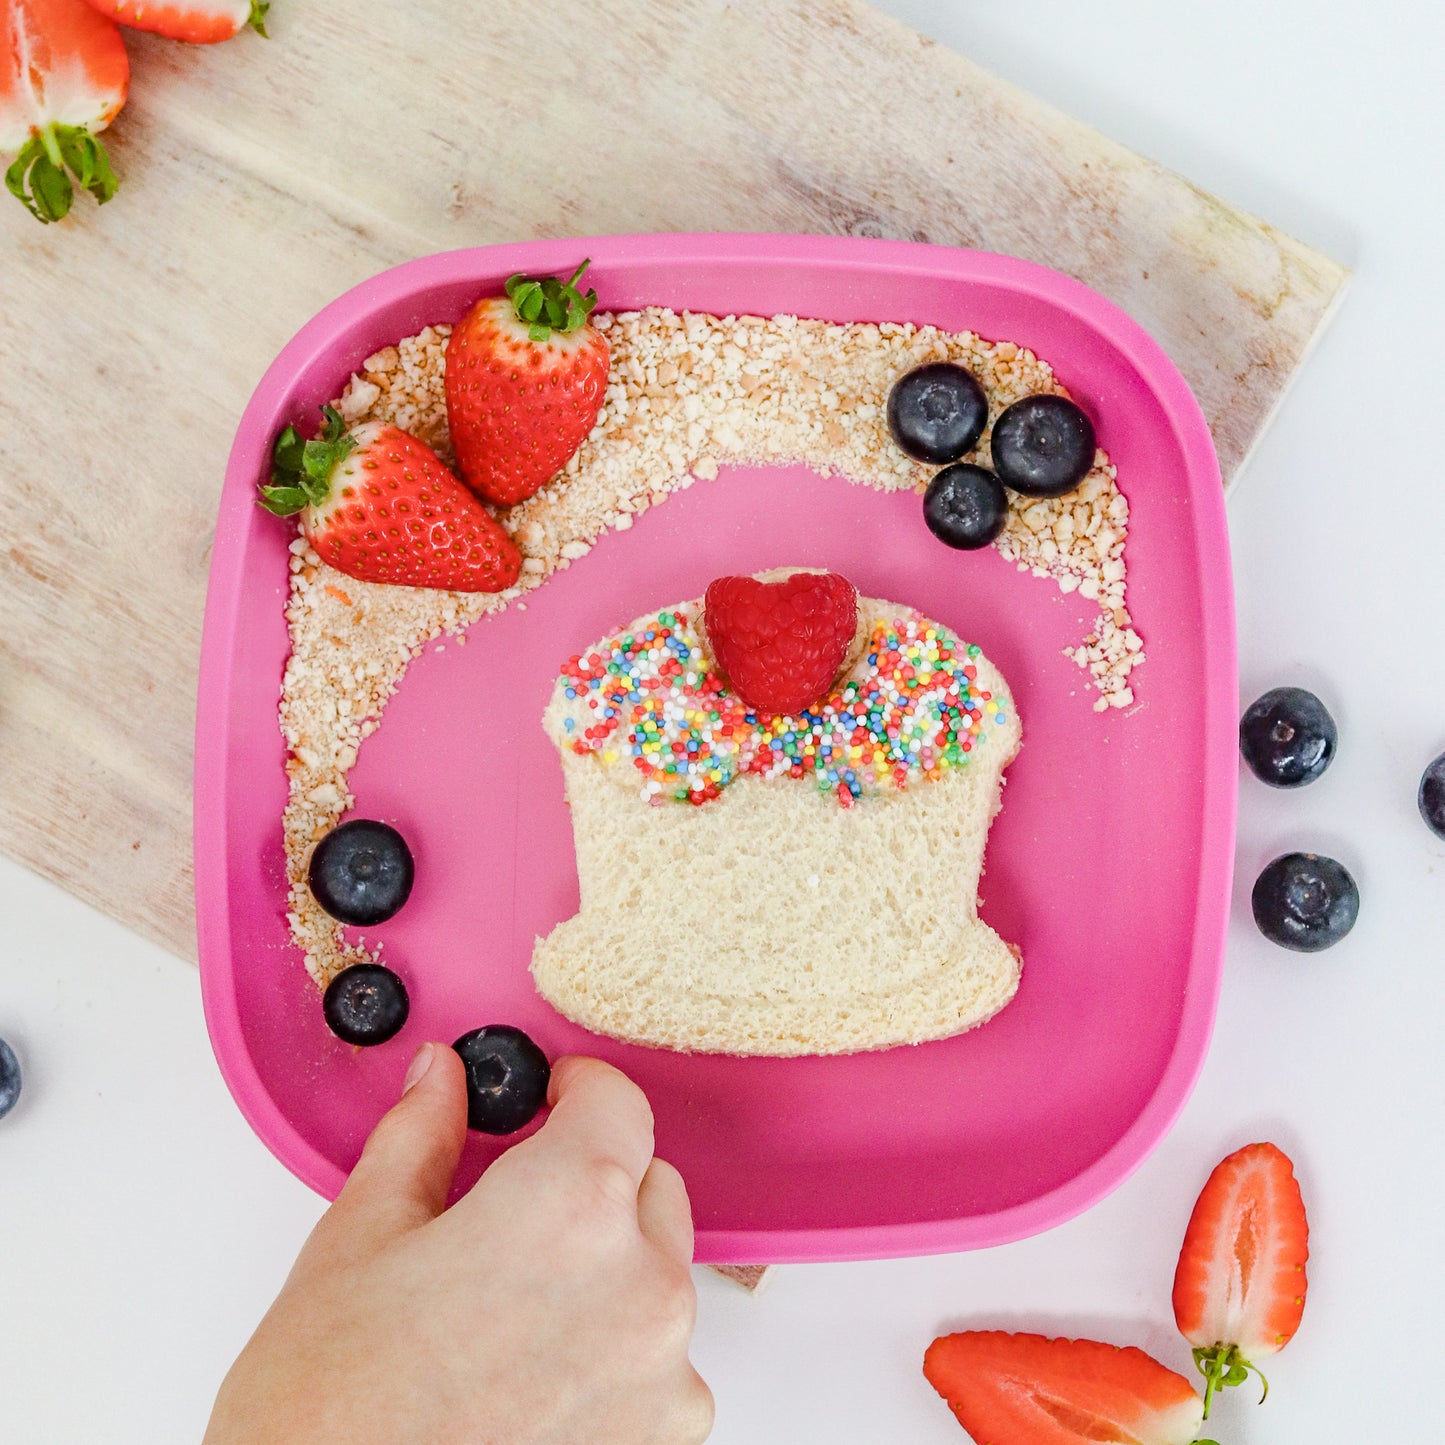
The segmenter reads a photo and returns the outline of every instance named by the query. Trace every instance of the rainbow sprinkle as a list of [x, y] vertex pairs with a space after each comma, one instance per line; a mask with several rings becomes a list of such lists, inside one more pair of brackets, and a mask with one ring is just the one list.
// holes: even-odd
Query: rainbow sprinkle
[[658, 805], [668, 799], [701, 805], [742, 774], [815, 779], [819, 791], [834, 794], [845, 808], [868, 794], [903, 788], [921, 778], [937, 780], [945, 769], [966, 765], [971, 751], [988, 741], [984, 722], [1007, 722], [1006, 701], [976, 687], [978, 647], [967, 646], [917, 614], [881, 621], [872, 629], [862, 660], [820, 703], [796, 716], [761, 717], [746, 707], [709, 666], [687, 609], [678, 607], [569, 661], [561, 675], [566, 699], [586, 705], [563, 720], [574, 753], [598, 755], [605, 764], [629, 763], [637, 770], [643, 798]]

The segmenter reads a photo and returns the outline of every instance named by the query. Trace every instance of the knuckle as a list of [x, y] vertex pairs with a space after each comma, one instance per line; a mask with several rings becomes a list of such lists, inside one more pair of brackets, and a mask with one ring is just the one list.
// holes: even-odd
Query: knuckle
[[597, 1090], [599, 1100], [605, 1096], [607, 1110], [616, 1118], [623, 1118], [630, 1127], [641, 1132], [651, 1133], [654, 1127], [654, 1114], [647, 1096], [639, 1086], [619, 1070], [601, 1061], [593, 1059], [586, 1061], [584, 1077], [589, 1088]]
[[606, 1211], [620, 1211], [635, 1218], [637, 1199], [637, 1186], [632, 1175], [622, 1164], [610, 1159], [600, 1159], [591, 1163], [586, 1172], [587, 1193], [592, 1203]]
[[629, 1230], [635, 1230], [636, 1210], [636, 1188], [631, 1177], [621, 1165], [608, 1161], [597, 1161], [567, 1175], [552, 1175], [554, 1187], [546, 1195], [545, 1208], [558, 1235], [563, 1238], [599, 1240], [625, 1239]]

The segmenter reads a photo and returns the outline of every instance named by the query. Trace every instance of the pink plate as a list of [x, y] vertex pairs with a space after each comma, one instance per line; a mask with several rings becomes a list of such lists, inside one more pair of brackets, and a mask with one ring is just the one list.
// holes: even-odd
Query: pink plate
[[[1230, 569], [1220, 475], [1204, 419], [1176, 368], [1137, 324], [1079, 282], [1019, 260], [930, 245], [832, 237], [673, 234], [540, 242], [459, 251], [402, 265], [350, 291], [307, 324], [270, 367], [245, 411], [228, 465], [213, 555], [201, 672], [196, 761], [196, 881], [205, 1015], [222, 1072], [247, 1119], [283, 1163], [325, 1196], [336, 1194], [417, 1045], [496, 1021], [522, 1026], [552, 1055], [587, 1050], [620, 1065], [648, 1092], [656, 1114], [659, 1153], [682, 1169], [695, 1206], [698, 1260], [768, 1262], [918, 1254], [989, 1246], [1056, 1226], [1113, 1190], [1154, 1148], [1181, 1109], [1205, 1058], [1219, 987], [1233, 848], [1237, 687]], [[473, 627], [467, 647], [431, 648], [414, 663], [352, 774], [358, 813], [395, 819], [417, 853], [418, 885], [405, 911], [374, 932], [412, 991], [412, 1019], [392, 1044], [358, 1052], [331, 1037], [286, 925], [281, 816], [287, 788], [275, 708], [288, 643], [282, 614], [291, 530], [253, 505], [274, 435], [287, 421], [308, 422], [367, 354], [432, 322], [448, 321], [514, 271], [567, 272], [586, 254], [602, 305], [935, 324], [1026, 344], [1047, 360], [1092, 414], [1130, 502], [1129, 601], [1147, 650], [1132, 710], [1094, 714], [1085, 675], [1061, 652], [1085, 635], [1093, 604], [1015, 570], [996, 553], [956, 554], [924, 529], [918, 501], [793, 469], [731, 468], [654, 508], [515, 608]], [[989, 844], [984, 915], [1026, 958], [1018, 998], [986, 1027], [954, 1040], [841, 1059], [752, 1060], [684, 1055], [619, 1045], [570, 1025], [534, 994], [527, 970], [532, 940], [577, 908], [576, 873], [558, 762], [538, 723], [554, 672], [568, 656], [637, 613], [701, 593], [713, 575], [795, 561], [848, 574], [863, 593], [909, 602], [981, 644], [1013, 684], [1027, 738]], [[470, 1183], [503, 1145], [472, 1136], [461, 1183]]]

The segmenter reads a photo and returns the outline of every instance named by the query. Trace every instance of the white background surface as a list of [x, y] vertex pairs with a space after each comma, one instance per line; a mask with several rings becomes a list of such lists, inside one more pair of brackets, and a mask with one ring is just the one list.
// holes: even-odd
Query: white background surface
[[[962, 1440], [962, 1434], [918, 1373], [924, 1346], [942, 1328], [1004, 1324], [1140, 1344], [1181, 1370], [1190, 1358], [1172, 1329], [1168, 1292], [1184, 1223], [1202, 1178], [1222, 1154], [1255, 1137], [1272, 1137], [1296, 1158], [1314, 1226], [1309, 1304], [1299, 1337], [1269, 1370], [1274, 1390], [1262, 1409], [1237, 1390], [1210, 1422], [1225, 1445], [1433, 1440], [1441, 1242], [1445, 892], [1445, 847], [1420, 824], [1413, 799], [1421, 767], [1445, 746], [1445, 454], [1440, 337], [1445, 334], [1442, 11], [1424, 3], [1361, 8], [1240, 0], [1182, 6], [1127, 0], [998, 6], [942, 0], [882, 0], [883, 8], [1355, 267], [1354, 288], [1231, 503], [1245, 699], [1283, 681], [1315, 686], [1340, 720], [1342, 750], [1323, 781], [1289, 796], [1242, 778], [1237, 896], [1217, 1032], [1201, 1084], [1175, 1130], [1148, 1163], [1104, 1204], [1047, 1236], [989, 1252], [925, 1260], [781, 1269], [758, 1300], [703, 1272], [695, 1360], [718, 1397], [717, 1445], [825, 1440], [841, 1445]], [[321, 1205], [255, 1141], [228, 1098], [207, 1047], [194, 971], [9, 864], [0, 862], [0, 1029], [25, 1056], [28, 1083], [20, 1109], [0, 1126], [0, 1435], [17, 1445], [198, 1440], [218, 1380], [274, 1293]], [[1333, 852], [1354, 871], [1364, 895], [1360, 923], [1346, 943], [1315, 959], [1283, 953], [1257, 937], [1247, 913], [1248, 888], [1263, 861], [1293, 846]]]

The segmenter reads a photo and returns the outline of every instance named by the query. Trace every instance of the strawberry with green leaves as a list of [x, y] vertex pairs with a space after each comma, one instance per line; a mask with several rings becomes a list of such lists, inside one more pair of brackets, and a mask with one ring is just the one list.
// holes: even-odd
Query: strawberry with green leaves
[[6, 188], [42, 223], [56, 222], [69, 213], [77, 184], [103, 204], [113, 197], [119, 184], [98, 137], [125, 104], [129, 80], [128, 58], [119, 28], [83, 0], [0, 0], [0, 153], [16, 153], [5, 174]]
[[122, 25], [190, 43], [209, 44], [227, 40], [248, 27], [265, 37], [265, 18], [270, 0], [87, 0], [97, 11]]
[[589, 319], [598, 297], [593, 289], [583, 295], [576, 289], [589, 263], [584, 261], [568, 281], [513, 275], [505, 284], [505, 295], [478, 300], [454, 328], [446, 352], [445, 383], [449, 428], [462, 477], [479, 496], [499, 506], [511, 506], [534, 494], [566, 464], [594, 426], [605, 395], [609, 366], [609, 345]]
[[966, 1331], [936, 1339], [925, 1353], [924, 1374], [978, 1445], [1094, 1445], [1112, 1441], [1122, 1445], [1185, 1445], [1194, 1441], [1204, 1415], [1200, 1397], [1189, 1381], [1138, 1349], [1097, 1342], [992, 1331]]
[[305, 535], [324, 562], [361, 581], [472, 592], [498, 592], [514, 584], [520, 572], [521, 556], [509, 536], [427, 445], [391, 424], [369, 421], [349, 431], [338, 411], [322, 407], [326, 424], [320, 436], [305, 442], [292, 426], [285, 429], [275, 444], [270, 484], [260, 487], [260, 505], [279, 516], [299, 515]]
[[1282, 1349], [1293, 1337], [1301, 1321], [1307, 1288], [1308, 1225], [1301, 1192], [1288, 1156], [1268, 1142], [1248, 1145], [1227, 1157], [1211, 1172], [1191, 1215], [1174, 1280], [1173, 1304], [1177, 1328], [1194, 1347], [1195, 1362], [1206, 1382], [1205, 1417], [1217, 1390], [1244, 1383], [1251, 1372], [1258, 1374], [1267, 1394], [1268, 1384], [1255, 1362]]

